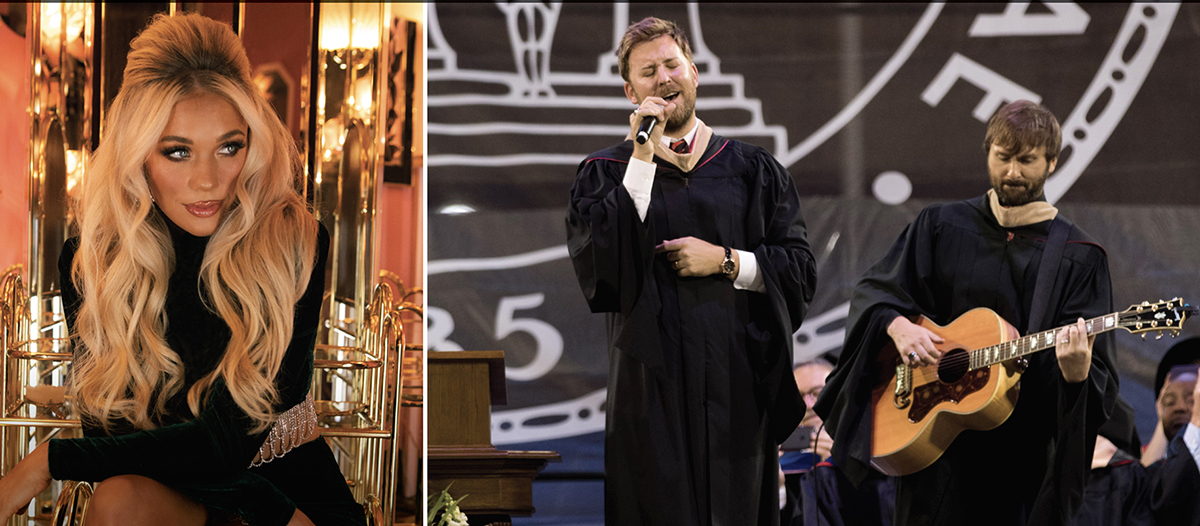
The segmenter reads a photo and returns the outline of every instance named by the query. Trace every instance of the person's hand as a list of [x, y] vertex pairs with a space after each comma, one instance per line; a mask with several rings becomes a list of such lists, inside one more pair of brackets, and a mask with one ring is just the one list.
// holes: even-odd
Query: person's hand
[[1165, 454], [1168, 443], [1166, 438], [1160, 411], [1160, 418], [1157, 424], [1154, 432], [1151, 438], [1143, 449], [1141, 459], [1142, 465], [1147, 467], [1159, 460], [1162, 459]]
[[1102, 435], [1097, 435], [1093, 458], [1091, 465], [1091, 469], [1101, 469], [1108, 465], [1118, 449], [1112, 442]]
[[48, 443], [43, 443], [23, 459], [6, 475], [0, 479], [0, 523], [7, 523], [10, 517], [24, 513], [33, 499], [40, 493], [48, 487], [51, 481], [48, 462]]
[[[660, 143], [666, 122], [666, 114], [676, 106], [675, 101], [668, 102], [661, 98], [652, 96], [644, 98], [640, 105], [630, 116], [631, 137], [635, 137], [633, 157], [648, 163], [653, 162], [654, 149], [656, 144]], [[649, 139], [643, 144], [637, 144], [636, 136], [643, 119], [648, 117], [655, 117], [658, 122], [651, 132]]]
[[1061, 372], [1064, 379], [1069, 383], [1078, 383], [1084, 381], [1088, 375], [1091, 363], [1092, 346], [1095, 336], [1087, 336], [1083, 318], [1078, 318], [1076, 324], [1067, 327], [1059, 331], [1055, 349]]
[[914, 323], [902, 316], [898, 316], [889, 324], [887, 332], [895, 344], [896, 348], [905, 364], [913, 367], [936, 364], [943, 352], [934, 345], [944, 343], [944, 339], [927, 329]]
[[[672, 267], [680, 277], [701, 277], [721, 273], [721, 266], [724, 261], [724, 248], [716, 246], [691, 236], [667, 241], [655, 247], [655, 253], [666, 253]], [[735, 250], [732, 255], [737, 266], [737, 254]]]

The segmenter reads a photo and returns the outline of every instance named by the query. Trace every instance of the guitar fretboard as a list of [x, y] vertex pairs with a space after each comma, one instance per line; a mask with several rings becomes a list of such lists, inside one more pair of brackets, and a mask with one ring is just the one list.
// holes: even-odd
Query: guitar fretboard
[[[970, 362], [969, 369], [973, 370], [986, 367], [1046, 349], [1054, 347], [1060, 334], [1067, 327], [1062, 327], [1025, 336], [1017, 339], [970, 351]], [[1113, 313], [1084, 321], [1087, 336], [1093, 335], [1109, 331], [1118, 327], [1118, 313]]]

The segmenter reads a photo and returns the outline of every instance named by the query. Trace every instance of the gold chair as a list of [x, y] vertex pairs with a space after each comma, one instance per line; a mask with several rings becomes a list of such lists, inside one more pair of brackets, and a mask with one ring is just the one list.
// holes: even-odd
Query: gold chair
[[400, 372], [401, 353], [404, 346], [404, 333], [392, 304], [391, 288], [383, 283], [376, 285], [364, 315], [364, 326], [357, 334], [360, 346], [316, 345], [313, 395], [316, 402], [322, 436], [329, 440], [357, 500], [364, 505], [370, 524], [392, 524], [397, 499], [398, 475], [400, 466], [399, 397], [402, 387]]

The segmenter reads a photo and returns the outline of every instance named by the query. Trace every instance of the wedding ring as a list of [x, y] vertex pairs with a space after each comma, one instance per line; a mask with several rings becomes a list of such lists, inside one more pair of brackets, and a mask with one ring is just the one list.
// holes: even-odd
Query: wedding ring
[[908, 354], [910, 361], [914, 362], [918, 360], [918, 356], [916, 352], [914, 351]]

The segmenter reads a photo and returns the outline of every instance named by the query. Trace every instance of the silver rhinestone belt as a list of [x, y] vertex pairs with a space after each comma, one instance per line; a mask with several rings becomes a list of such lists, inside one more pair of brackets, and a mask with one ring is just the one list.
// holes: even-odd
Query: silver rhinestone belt
[[311, 392], [309, 392], [304, 401], [296, 405], [279, 415], [270, 432], [260, 449], [258, 462], [252, 462], [251, 467], [256, 467], [283, 456], [292, 449], [302, 444], [315, 431], [317, 424], [317, 416]]

